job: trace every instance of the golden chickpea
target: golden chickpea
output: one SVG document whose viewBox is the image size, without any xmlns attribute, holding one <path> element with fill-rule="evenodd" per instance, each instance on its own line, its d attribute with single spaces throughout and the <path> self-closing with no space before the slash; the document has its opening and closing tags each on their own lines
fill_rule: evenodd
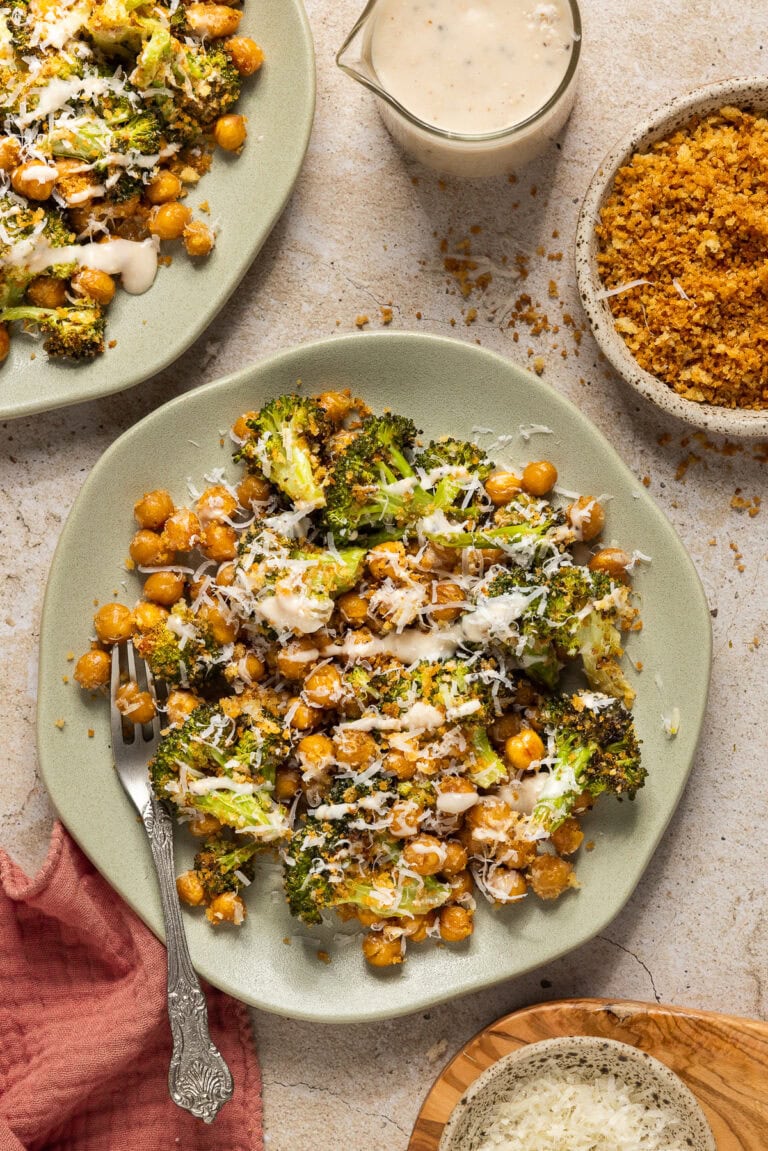
<svg viewBox="0 0 768 1151">
<path fill-rule="evenodd" d="M 383 581 L 388 578 L 397 578 L 402 576 L 405 567 L 406 551 L 402 542 L 398 541 L 380 543 L 370 550 L 366 558 L 366 565 L 372 578 Z"/>
<path fill-rule="evenodd" d="M 456 795 L 465 795 L 477 798 L 477 791 L 475 785 L 467 777 L 446 775 L 442 779 L 438 781 L 436 785 L 438 793 L 438 797 L 449 794 Z"/>
<path fill-rule="evenodd" d="M 399 781 L 406 781 L 410 779 L 415 775 L 417 766 L 415 760 L 409 760 L 405 754 L 399 750 L 391 750 L 386 755 L 384 761 L 384 769 L 388 772 L 393 773 Z"/>
<path fill-rule="evenodd" d="M 589 570 L 605 573 L 618 582 L 627 583 L 629 578 L 628 566 L 631 562 L 631 558 L 624 550 L 617 548 L 605 548 L 600 550 L 592 556 L 588 564 Z"/>
<path fill-rule="evenodd" d="M 272 492 L 271 485 L 264 477 L 256 473 L 250 473 L 245 476 L 236 489 L 239 502 L 242 507 L 250 509 L 255 504 L 264 504 L 270 499 Z"/>
<path fill-rule="evenodd" d="M 365 936 L 362 945 L 363 954 L 367 962 L 374 967 L 388 967 L 402 964 L 404 957 L 404 941 L 402 937 L 387 939 L 382 932 L 372 932 Z"/>
<path fill-rule="evenodd" d="M 472 913 L 466 908 L 453 904 L 441 908 L 439 914 L 439 928 L 441 938 L 447 942 L 459 942 L 469 937 L 473 931 L 473 920 Z"/>
<path fill-rule="evenodd" d="M 326 664 L 310 672 L 305 681 L 302 694 L 308 704 L 318 707 L 332 709 L 337 707 L 342 700 L 343 686 L 341 674 L 333 664 Z"/>
<path fill-rule="evenodd" d="M 27 298 L 34 306 L 46 308 L 57 308 L 66 305 L 66 282 L 60 279 L 52 276 L 38 276 L 27 287 Z"/>
<path fill-rule="evenodd" d="M 304 736 L 297 745 L 297 755 L 303 767 L 310 770 L 324 770 L 334 762 L 335 752 L 333 743 L 327 735 L 320 733 Z"/>
<path fill-rule="evenodd" d="M 454 569 L 460 555 L 460 549 L 447 547 L 430 542 L 424 549 L 418 560 L 418 569 L 428 571 L 450 571 Z"/>
<path fill-rule="evenodd" d="M 239 628 L 238 620 L 228 615 L 222 608 L 214 604 L 202 604 L 198 612 L 198 620 L 206 625 L 215 641 L 223 645 L 233 642 L 236 638 Z"/>
<path fill-rule="evenodd" d="M 182 724 L 201 703 L 200 698 L 190 691 L 175 689 L 169 693 L 166 704 L 167 718 L 171 724 Z"/>
<path fill-rule="evenodd" d="M 507 833 L 514 819 L 512 809 L 503 801 L 489 796 L 482 799 L 466 812 L 464 832 L 469 832 L 470 845 L 473 849 L 489 842 L 498 843 L 500 837 Z M 461 841 L 465 842 L 463 834 Z"/>
<path fill-rule="evenodd" d="M 360 626 L 367 621 L 369 604 L 367 599 L 356 592 L 351 591 L 340 595 L 336 602 L 342 617 L 347 624 L 352 627 Z"/>
<path fill-rule="evenodd" d="M 5 136 L 7 137 L 0 137 L 0 170 L 7 172 L 12 170 L 18 165 L 20 157 L 20 145 L 17 139 L 13 137 Z"/>
<path fill-rule="evenodd" d="M 84 267 L 74 275 L 71 281 L 71 288 L 76 295 L 89 298 L 103 306 L 109 305 L 114 297 L 116 288 L 114 279 L 106 272 L 96 269 Z"/>
<path fill-rule="evenodd" d="M 352 407 L 352 397 L 349 388 L 342 391 L 326 391 L 316 397 L 317 402 L 331 422 L 338 427 L 343 424 Z"/>
<path fill-rule="evenodd" d="M 141 691 L 135 681 L 129 681 L 119 687 L 115 696 L 115 706 L 122 715 L 134 724 L 145 724 L 150 723 L 156 714 L 156 707 L 152 695 L 147 691 Z"/>
<path fill-rule="evenodd" d="M 584 834 L 575 818 L 568 818 L 552 833 L 551 840 L 559 855 L 569 855 L 575 853 L 583 842 Z"/>
<path fill-rule="evenodd" d="M 234 37 L 225 42 L 224 47 L 231 58 L 235 68 L 241 76 L 251 76 L 260 69 L 265 59 L 263 51 L 255 41 L 248 37 Z"/>
<path fill-rule="evenodd" d="M 203 530 L 200 542 L 201 549 L 207 557 L 219 563 L 234 559 L 237 554 L 238 535 L 235 529 L 226 524 L 213 522 L 207 525 Z"/>
<path fill-rule="evenodd" d="M 451 900 L 455 902 L 464 896 L 472 893 L 474 888 L 474 882 L 471 874 L 469 870 L 463 870 L 455 874 L 446 876 L 447 881 L 451 889 Z"/>
<path fill-rule="evenodd" d="M 200 538 L 201 526 L 197 515 L 188 508 L 180 508 L 170 513 L 163 524 L 162 535 L 162 543 L 174 552 L 185 552 L 193 549 Z"/>
<path fill-rule="evenodd" d="M 467 867 L 468 858 L 466 850 L 461 843 L 455 840 L 450 840 L 443 843 L 445 854 L 440 870 L 441 874 L 445 876 L 454 876 L 464 871 Z"/>
<path fill-rule="evenodd" d="M 455 583 L 446 581 L 435 584 L 431 603 L 428 608 L 429 614 L 432 619 L 438 621 L 451 621 L 457 618 L 461 613 L 466 600 L 466 592 Z"/>
<path fill-rule="evenodd" d="M 134 534 L 129 547 L 129 553 L 132 560 L 138 565 L 144 567 L 165 566 L 171 563 L 173 559 L 173 553 L 164 543 L 158 533 L 148 529 L 141 529 Z"/>
<path fill-rule="evenodd" d="M 111 672 L 111 660 L 108 653 L 100 649 L 92 649 L 79 658 L 74 668 L 74 677 L 81 687 L 87 690 L 94 690 L 109 683 Z"/>
<path fill-rule="evenodd" d="M 214 899 L 206 910 L 206 918 L 214 925 L 229 922 L 239 926 L 246 917 L 246 909 L 242 899 L 233 892 L 225 892 Z"/>
<path fill-rule="evenodd" d="M 131 637 L 133 630 L 133 620 L 131 610 L 120 603 L 108 603 L 100 607 L 94 616 L 94 624 L 97 637 L 101 642 L 112 645 L 124 642 Z"/>
<path fill-rule="evenodd" d="M 191 833 L 197 838 L 207 838 L 219 832 L 222 826 L 219 820 L 212 815 L 196 812 L 193 818 L 187 825 Z"/>
<path fill-rule="evenodd" d="M 484 485 L 486 493 L 495 506 L 502 506 L 512 501 L 521 490 L 521 480 L 515 473 L 500 471 L 490 476 Z"/>
<path fill-rule="evenodd" d="M 593 496 L 581 496 L 572 504 L 567 509 L 568 518 L 575 530 L 579 539 L 588 542 L 596 538 L 603 530 L 605 523 L 605 512 L 601 505 Z"/>
<path fill-rule="evenodd" d="M 290 802 L 295 796 L 301 788 L 301 774 L 297 769 L 293 768 L 284 767 L 277 770 L 276 774 L 275 787 L 273 795 L 275 800 L 280 803 Z"/>
<path fill-rule="evenodd" d="M 237 114 L 228 114 L 217 119 L 214 130 L 214 138 L 219 147 L 228 152 L 238 152 L 243 146 L 247 136 L 246 118 Z"/>
<path fill-rule="evenodd" d="M 248 652 L 241 663 L 243 678 L 253 683 L 262 681 L 265 678 L 267 669 L 263 660 L 254 653 Z"/>
<path fill-rule="evenodd" d="M 278 651 L 276 658 L 276 670 L 281 677 L 290 681 L 303 681 L 308 675 L 313 664 L 321 657 L 315 640 L 309 637 L 301 637 L 290 641 Z"/>
<path fill-rule="evenodd" d="M 403 850 L 403 857 L 409 868 L 421 876 L 429 876 L 437 874 L 442 869 L 446 853 L 441 840 L 432 835 L 421 833 L 410 839 Z"/>
<path fill-rule="evenodd" d="M 551 491 L 557 482 L 558 474 L 556 467 L 549 460 L 529 462 L 522 472 L 522 485 L 529 494 L 538 497 L 543 497 Z"/>
<path fill-rule="evenodd" d="M 390 813 L 390 824 L 389 833 L 396 838 L 407 838 L 418 833 L 421 814 L 421 810 L 417 804 L 412 801 L 404 800 L 398 800 L 392 806 Z"/>
<path fill-rule="evenodd" d="M 41 161 L 34 161 L 20 165 L 12 170 L 11 183 L 14 191 L 28 199 L 41 202 L 47 200 L 52 194 L 57 178 L 57 171 L 55 167 L 49 167 Z"/>
<path fill-rule="evenodd" d="M 250 421 L 257 417 L 258 413 L 256 410 L 251 410 L 238 417 L 232 428 L 233 435 L 240 441 L 246 440 L 251 434 L 251 430 L 248 425 Z"/>
<path fill-rule="evenodd" d="M 434 924 L 436 917 L 433 912 L 427 914 L 414 916 L 410 918 L 405 917 L 400 920 L 403 936 L 415 943 L 419 943 L 423 942 L 428 938 L 430 929 Z"/>
<path fill-rule="evenodd" d="M 525 897 L 527 890 L 525 878 L 519 871 L 498 866 L 493 872 L 492 879 L 489 884 L 488 889 L 495 903 L 504 904 L 517 901 Z"/>
<path fill-rule="evenodd" d="M 463 570 L 469 574 L 478 575 L 482 573 L 494 564 L 502 562 L 506 558 L 503 549 L 491 548 L 468 548 L 463 550 L 462 561 Z"/>
<path fill-rule="evenodd" d="M 196 35 L 210 39 L 216 39 L 231 36 L 236 30 L 243 14 L 226 5 L 207 2 L 194 2 L 185 4 L 186 21 L 189 28 Z"/>
<path fill-rule="evenodd" d="M 542 759 L 545 754 L 545 748 L 540 736 L 531 728 L 526 727 L 516 734 L 507 739 L 504 747 L 506 759 L 516 771 L 525 771 L 530 769 L 532 764 Z"/>
<path fill-rule="evenodd" d="M 189 906 L 201 906 L 205 901 L 205 890 L 196 870 L 190 870 L 176 877 L 176 887 L 179 898 Z"/>
<path fill-rule="evenodd" d="M 179 601 L 184 593 L 185 583 L 184 576 L 170 571 L 160 571 L 147 576 L 142 593 L 148 601 L 169 607 Z"/>
<path fill-rule="evenodd" d="M 219 484 L 207 488 L 199 497 L 196 502 L 196 510 L 201 524 L 206 525 L 213 522 L 225 522 L 232 517 L 238 506 L 236 497 L 226 486 Z"/>
<path fill-rule="evenodd" d="M 160 205 L 172 201 L 177 200 L 182 190 L 181 180 L 173 173 L 167 170 L 161 170 L 146 188 L 146 197 L 151 205 Z"/>
<path fill-rule="evenodd" d="M 179 239 L 192 218 L 191 209 L 177 202 L 168 202 L 154 208 L 149 218 L 149 232 L 162 240 L 172 240 Z"/>
<path fill-rule="evenodd" d="M 373 761 L 379 755 L 379 749 L 377 743 L 369 733 L 354 729 L 341 729 L 336 732 L 333 738 L 335 750 L 335 757 L 339 762 L 348 766 L 364 766 Z"/>
<path fill-rule="evenodd" d="M 202 221 L 193 220 L 183 229 L 183 244 L 188 255 L 192 257 L 203 257 L 210 254 L 214 246 L 214 235 L 211 229 Z"/>
<path fill-rule="evenodd" d="M 492 741 L 499 746 L 503 746 L 509 738 L 519 733 L 523 723 L 517 714 L 511 713 L 499 717 L 489 726 L 489 734 Z"/>
<path fill-rule="evenodd" d="M 10 350 L 10 336 L 8 328 L 6 324 L 0 324 L 0 363 L 4 362 L 8 357 Z"/>
<path fill-rule="evenodd" d="M 323 710 L 311 707 L 299 698 L 295 697 L 290 700 L 287 715 L 291 717 L 287 720 L 289 727 L 295 730 L 313 730 L 322 722 L 324 715 Z"/>
<path fill-rule="evenodd" d="M 544 900 L 556 899 L 566 890 L 577 885 L 572 864 L 556 856 L 546 854 L 537 856 L 530 868 L 529 875 L 531 886 L 537 896 Z"/>
<path fill-rule="evenodd" d="M 168 491 L 161 489 L 157 489 L 146 493 L 134 505 L 134 516 L 141 529 L 160 530 L 174 510 L 174 503 Z"/>
<path fill-rule="evenodd" d="M 133 622 L 135 631 L 139 633 L 145 633 L 163 622 L 167 617 L 169 613 L 158 604 L 141 601 L 133 609 Z"/>
</svg>

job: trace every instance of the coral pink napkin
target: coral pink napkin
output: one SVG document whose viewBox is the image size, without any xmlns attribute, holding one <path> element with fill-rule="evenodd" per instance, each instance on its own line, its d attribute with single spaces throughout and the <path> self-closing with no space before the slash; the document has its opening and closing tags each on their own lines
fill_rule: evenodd
<svg viewBox="0 0 768 1151">
<path fill-rule="evenodd" d="M 260 1074 L 245 1007 L 217 991 L 206 987 L 211 1035 L 231 1068 L 236 1092 L 210 1127 L 174 1106 L 168 1095 L 167 1074 L 171 1045 L 165 1005 L 165 948 L 105 883 L 59 824 L 55 826 L 47 860 L 36 878 L 29 880 L 5 853 L 0 852 L 0 1151 L 263 1151 Z"/>
</svg>

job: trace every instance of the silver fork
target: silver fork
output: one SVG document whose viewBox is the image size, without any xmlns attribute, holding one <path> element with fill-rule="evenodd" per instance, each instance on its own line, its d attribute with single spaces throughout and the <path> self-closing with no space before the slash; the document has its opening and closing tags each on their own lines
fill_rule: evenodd
<svg viewBox="0 0 768 1151">
<path fill-rule="evenodd" d="M 157 696 L 151 674 L 144 661 L 137 659 L 131 641 L 113 647 L 111 671 L 111 728 L 113 757 L 122 785 L 140 814 L 149 839 L 159 885 L 166 932 L 168 1011 L 173 1043 L 168 1079 L 170 1095 L 176 1104 L 207 1123 L 213 1122 L 219 1110 L 233 1095 L 233 1080 L 228 1066 L 210 1038 L 205 998 L 191 963 L 176 889 L 173 853 L 173 825 L 170 815 L 154 795 L 149 783 L 148 764 L 160 738 L 161 722 L 157 714 L 151 724 L 135 725 L 124 719 L 115 705 L 116 692 L 123 678 L 131 679 Z"/>
</svg>

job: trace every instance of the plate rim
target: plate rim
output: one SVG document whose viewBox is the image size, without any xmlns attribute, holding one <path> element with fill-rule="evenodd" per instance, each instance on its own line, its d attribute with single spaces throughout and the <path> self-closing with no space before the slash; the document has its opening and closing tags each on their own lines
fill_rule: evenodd
<svg viewBox="0 0 768 1151">
<path fill-rule="evenodd" d="M 571 941 L 550 952 L 546 960 L 533 959 L 512 973 L 500 972 L 493 978 L 477 977 L 448 992 L 438 988 L 404 1005 L 384 1005 L 348 1014 L 296 1008 L 276 1005 L 242 990 L 205 963 L 192 962 L 200 975 L 213 985 L 258 1009 L 312 1022 L 344 1025 L 353 1022 L 371 1022 L 405 1015 L 518 978 L 577 949 L 601 933 L 626 906 L 655 853 L 675 813 L 692 771 L 704 724 L 711 681 L 713 639 L 709 607 L 701 580 L 691 557 L 665 513 L 648 493 L 642 493 L 663 524 L 665 532 L 673 539 L 688 572 L 690 589 L 706 626 L 705 670 L 706 684 L 697 713 L 692 715 L 696 736 L 676 800 L 667 811 L 638 874 L 619 905 L 611 907 L 607 914 L 595 919 Z M 143 433 L 144 428 L 159 418 L 165 418 L 195 397 L 226 391 L 267 367 L 278 367 L 313 354 L 319 349 L 363 343 L 386 348 L 387 342 L 408 343 L 426 348 L 451 346 L 472 358 L 484 359 L 504 372 L 511 367 L 538 388 L 543 386 L 539 378 L 498 353 L 470 344 L 459 338 L 412 331 L 386 331 L 333 336 L 291 346 L 170 400 L 124 431 L 104 452 L 87 476 L 66 518 L 50 565 L 40 621 L 38 684 L 55 674 L 53 645 L 46 642 L 48 616 L 54 609 L 51 576 L 68 544 L 67 537 L 77 509 L 87 500 L 92 489 L 98 490 L 111 458 Z M 58 817 L 58 809 L 49 784 L 47 740 L 50 716 L 46 715 L 45 693 L 38 689 L 36 732 L 41 776 Z M 557 400 L 572 418 L 599 437 L 618 467 L 633 484 L 639 483 L 607 438 L 564 394 L 553 390 Z M 107 882 L 159 938 L 165 939 L 161 924 L 136 903 L 120 883 L 105 875 Z M 66 828 L 100 873 L 104 874 L 81 837 L 65 823 Z"/>
</svg>

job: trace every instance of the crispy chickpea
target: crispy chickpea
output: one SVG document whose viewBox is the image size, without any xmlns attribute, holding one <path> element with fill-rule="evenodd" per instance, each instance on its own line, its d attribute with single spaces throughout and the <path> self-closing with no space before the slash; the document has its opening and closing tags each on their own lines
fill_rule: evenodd
<svg viewBox="0 0 768 1151">
<path fill-rule="evenodd" d="M 460 615 L 463 609 L 461 605 L 466 602 L 466 592 L 455 583 L 446 581 L 435 584 L 431 603 L 428 607 L 430 618 L 437 621 L 452 621 Z"/>
<path fill-rule="evenodd" d="M 255 409 L 244 413 L 237 419 L 233 425 L 232 430 L 233 435 L 240 441 L 246 440 L 251 435 L 251 430 L 249 427 L 249 422 L 256 418 L 258 413 Z"/>
<path fill-rule="evenodd" d="M 305 681 L 302 694 L 306 701 L 313 706 L 332 709 L 338 706 L 341 700 L 343 689 L 342 677 L 337 668 L 331 664 L 326 664 L 310 672 Z"/>
<path fill-rule="evenodd" d="M 135 605 L 133 612 L 133 623 L 135 631 L 139 633 L 144 633 L 150 630 L 167 618 L 168 612 L 158 604 L 142 601 Z"/>
<path fill-rule="evenodd" d="M 430 834 L 421 833 L 409 840 L 403 851 L 403 857 L 410 869 L 423 876 L 429 876 L 437 874 L 442 869 L 446 854 L 445 849 L 440 839 Z"/>
<path fill-rule="evenodd" d="M 185 250 L 190 257 L 202 257 L 210 254 L 214 246 L 214 236 L 210 227 L 202 221 L 193 220 L 184 228 L 182 236 Z"/>
<path fill-rule="evenodd" d="M 190 870 L 176 877 L 176 887 L 179 898 L 189 906 L 201 906 L 205 901 L 205 892 L 198 873 L 194 870 Z"/>
<path fill-rule="evenodd" d="M 463 569 L 467 574 L 477 575 L 481 574 L 494 564 L 502 562 L 505 558 L 505 554 L 502 549 L 480 548 L 468 548 L 463 550 L 462 561 Z"/>
<path fill-rule="evenodd" d="M 245 679 L 253 683 L 262 681 L 265 678 L 267 669 L 263 660 L 254 653 L 248 652 L 240 663 L 241 673 Z"/>
<path fill-rule="evenodd" d="M 207 2 L 195 2 L 184 5 L 187 25 L 194 34 L 212 39 L 216 39 L 231 36 L 236 30 L 243 14 L 226 5 Z"/>
<path fill-rule="evenodd" d="M 227 613 L 220 607 L 214 604 L 202 604 L 198 612 L 198 619 L 206 624 L 216 642 L 224 645 L 233 642 L 237 636 L 239 628 L 238 620 Z"/>
<path fill-rule="evenodd" d="M 501 506 L 507 504 L 513 500 L 521 489 L 521 479 L 512 472 L 499 471 L 489 477 L 484 485 L 486 493 L 495 506 Z"/>
<path fill-rule="evenodd" d="M 181 180 L 173 173 L 168 170 L 161 170 L 146 188 L 146 197 L 150 204 L 158 205 L 177 200 L 182 190 Z"/>
<path fill-rule="evenodd" d="M 40 161 L 35 161 L 28 163 L 22 164 L 12 170 L 11 183 L 14 191 L 18 194 L 35 201 L 45 201 L 51 196 L 57 179 L 57 171 L 55 167 L 49 167 Z"/>
<path fill-rule="evenodd" d="M 187 825 L 192 835 L 198 838 L 206 838 L 218 833 L 221 829 L 221 822 L 213 815 L 196 812 L 189 824 Z"/>
<path fill-rule="evenodd" d="M 384 762 L 384 769 L 389 772 L 393 773 L 399 781 L 406 781 L 412 778 L 416 772 L 416 761 L 410 760 L 401 750 L 390 750 L 385 757 Z"/>
<path fill-rule="evenodd" d="M 428 938 L 430 929 L 434 924 L 436 917 L 434 913 L 429 913 L 424 915 L 417 915 L 409 918 L 405 916 L 400 922 L 402 929 L 403 936 L 415 943 L 419 943 L 423 942 Z"/>
<path fill-rule="evenodd" d="M 0 170 L 7 172 L 12 170 L 18 165 L 20 157 L 20 146 L 18 140 L 13 137 L 8 136 L 4 137 L 0 137 Z"/>
<path fill-rule="evenodd" d="M 236 70 L 241 76 L 251 76 L 260 69 L 264 61 L 264 52 L 256 42 L 250 37 L 235 37 L 226 41 L 224 46 L 231 59 Z"/>
<path fill-rule="evenodd" d="M 570 855 L 577 851 L 584 839 L 584 834 L 575 818 L 568 818 L 551 834 L 551 840 L 559 855 Z"/>
<path fill-rule="evenodd" d="M 236 530 L 227 524 L 213 522 L 207 525 L 203 530 L 200 542 L 201 549 L 207 557 L 219 563 L 234 559 L 237 554 L 237 548 L 238 536 Z"/>
<path fill-rule="evenodd" d="M 184 576 L 170 571 L 160 571 L 148 576 L 144 585 L 143 594 L 147 600 L 161 605 L 169 607 L 178 602 L 184 593 L 185 583 Z"/>
<path fill-rule="evenodd" d="M 214 138 L 219 147 L 228 152 L 238 152 L 244 145 L 247 135 L 246 119 L 242 116 L 237 114 L 228 114 L 217 119 L 214 131 Z"/>
<path fill-rule="evenodd" d="M 232 517 L 237 508 L 237 498 L 226 486 L 219 484 L 207 488 L 199 497 L 196 502 L 196 510 L 201 524 L 206 525 L 212 522 L 225 522 Z"/>
<path fill-rule="evenodd" d="M 449 810 L 451 804 L 445 801 L 441 801 L 441 797 L 449 795 L 467 796 L 466 803 L 458 805 L 464 811 L 468 810 L 477 800 L 477 791 L 473 782 L 465 777 L 446 775 L 436 783 L 438 794 L 438 810 L 445 811 Z"/>
<path fill-rule="evenodd" d="M 454 874 L 446 876 L 447 882 L 451 889 L 451 901 L 456 902 L 466 895 L 471 894 L 474 888 L 474 882 L 470 871 L 465 869 Z"/>
<path fill-rule="evenodd" d="M 137 564 L 144 567 L 165 566 L 171 563 L 173 559 L 173 553 L 162 540 L 160 534 L 148 529 L 142 528 L 134 534 L 129 547 L 129 553 L 132 560 Z"/>
<path fill-rule="evenodd" d="M 376 758 L 379 752 L 378 746 L 373 738 L 369 733 L 354 729 L 342 729 L 337 731 L 333 738 L 336 760 L 348 766 L 361 766 L 366 765 Z"/>
<path fill-rule="evenodd" d="M 529 866 L 536 857 L 537 853 L 535 841 L 511 838 L 504 844 L 503 849 L 500 853 L 500 860 L 506 866 L 516 870 L 521 870 Z"/>
<path fill-rule="evenodd" d="M 134 516 L 141 529 L 160 530 L 174 511 L 174 503 L 168 491 L 161 489 L 157 489 L 146 493 L 134 505 Z"/>
<path fill-rule="evenodd" d="M 242 923 L 246 915 L 245 905 L 239 895 L 230 891 L 217 896 L 206 909 L 206 918 L 215 925 L 228 922 L 238 925 Z"/>
<path fill-rule="evenodd" d="M 406 551 L 402 542 L 398 541 L 380 543 L 370 550 L 366 558 L 366 563 L 369 573 L 374 579 L 383 581 L 387 578 L 397 578 L 402 576 L 406 557 Z"/>
<path fill-rule="evenodd" d="M 556 856 L 545 854 L 537 856 L 531 865 L 529 872 L 530 883 L 535 894 L 544 900 L 557 899 L 567 888 L 577 886 L 572 864 Z"/>
<path fill-rule="evenodd" d="M 511 808 L 503 801 L 489 796 L 482 799 L 467 811 L 460 837 L 465 846 L 473 853 L 486 847 L 489 842 L 495 845 L 499 843 L 501 837 L 507 835 L 515 819 Z"/>
<path fill-rule="evenodd" d="M 316 397 L 317 402 L 331 422 L 338 427 L 342 424 L 352 408 L 352 399 L 350 391 L 347 389 L 343 391 L 326 391 Z"/>
<path fill-rule="evenodd" d="M 518 901 L 527 895 L 527 887 L 525 879 L 520 871 L 503 867 L 498 867 L 493 872 L 492 878 L 488 883 L 488 890 L 492 897 L 494 903 L 505 904 Z"/>
<path fill-rule="evenodd" d="M 603 530 L 605 523 L 605 512 L 601 505 L 593 496 L 581 496 L 572 504 L 567 509 L 568 518 L 575 530 L 579 539 L 588 542 L 596 538 Z"/>
<path fill-rule="evenodd" d="M 111 660 L 108 653 L 100 649 L 92 649 L 80 657 L 75 665 L 74 674 L 75 679 L 85 690 L 94 690 L 109 683 L 111 672 Z"/>
<path fill-rule="evenodd" d="M 526 727 L 506 740 L 504 747 L 505 757 L 512 767 L 517 771 L 525 771 L 530 769 L 532 764 L 542 759 L 545 754 L 545 748 L 540 736 L 532 728 Z"/>
<path fill-rule="evenodd" d="M 46 308 L 56 308 L 64 306 L 66 302 L 66 282 L 53 276 L 37 276 L 27 287 L 27 297 L 34 306 Z"/>
<path fill-rule="evenodd" d="M 167 718 L 173 724 L 181 724 L 201 703 L 201 699 L 192 692 L 180 689 L 174 689 L 169 693 L 166 705 Z"/>
<path fill-rule="evenodd" d="M 263 504 L 269 500 L 272 492 L 271 485 L 263 476 L 255 473 L 250 473 L 245 476 L 236 489 L 240 505 L 245 508 L 252 508 L 254 504 Z"/>
<path fill-rule="evenodd" d="M 326 771 L 333 763 L 335 759 L 335 752 L 333 743 L 329 737 L 321 732 L 303 737 L 297 747 L 297 755 L 302 766 L 307 771 L 314 774 Z"/>
<path fill-rule="evenodd" d="M 407 838 L 418 833 L 421 814 L 421 810 L 417 804 L 412 801 L 404 800 L 398 800 L 392 806 L 390 813 L 391 818 L 389 831 L 394 838 Z"/>
<path fill-rule="evenodd" d="M 439 928 L 441 938 L 447 942 L 459 942 L 469 937 L 473 931 L 473 920 L 472 913 L 463 907 L 452 904 L 439 909 Z"/>
<path fill-rule="evenodd" d="M 101 270 L 84 267 L 72 277 L 71 288 L 76 295 L 88 298 L 103 306 L 109 305 L 114 297 L 116 288 L 114 279 L 107 273 Z"/>
<path fill-rule="evenodd" d="M 0 363 L 4 362 L 8 357 L 10 350 L 10 337 L 7 325 L 5 324 L 0 324 Z"/>
<path fill-rule="evenodd" d="M 450 571 L 454 569 L 460 554 L 460 549 L 445 547 L 435 543 L 429 543 L 422 551 L 417 565 L 420 570 L 431 571 Z"/>
<path fill-rule="evenodd" d="M 154 209 L 150 215 L 148 224 L 150 233 L 162 240 L 172 240 L 179 239 L 192 218 L 191 209 L 175 201 L 162 204 Z"/>
<path fill-rule="evenodd" d="M 275 780 L 275 786 L 273 794 L 274 799 L 278 802 L 288 802 L 293 799 L 301 787 L 301 774 L 296 768 L 282 767 L 277 770 Z"/>
<path fill-rule="evenodd" d="M 365 936 L 362 945 L 363 954 L 367 962 L 374 967 L 388 967 L 402 964 L 404 957 L 404 941 L 402 937 L 388 939 L 380 932 L 372 932 Z"/>
<path fill-rule="evenodd" d="M 489 726 L 489 734 L 492 741 L 499 746 L 503 746 L 509 738 L 519 733 L 521 729 L 522 722 L 519 716 L 513 712 L 499 717 Z"/>
<path fill-rule="evenodd" d="M 290 681 L 303 681 L 309 673 L 312 666 L 319 659 L 320 654 L 315 640 L 309 637 L 300 637 L 292 640 L 279 650 L 276 657 L 276 670 L 281 677 Z"/>
<path fill-rule="evenodd" d="M 288 714 L 290 718 L 287 722 L 292 729 L 299 730 L 312 730 L 322 722 L 324 714 L 322 710 L 311 707 L 295 696 L 289 703 Z"/>
<path fill-rule="evenodd" d="M 339 596 L 336 602 L 342 617 L 347 624 L 353 627 L 360 626 L 367 621 L 369 604 L 367 599 L 356 592 L 350 591 Z"/>
<path fill-rule="evenodd" d="M 151 722 L 157 712 L 153 696 L 147 691 L 141 691 L 135 681 L 129 681 L 119 687 L 115 696 L 115 706 L 126 719 L 135 724 L 146 724 Z"/>
<path fill-rule="evenodd" d="M 214 582 L 221 587 L 232 587 L 235 581 L 236 569 L 234 564 L 229 562 L 221 565 L 217 571 Z"/>
<path fill-rule="evenodd" d="M 162 541 L 164 545 L 173 551 L 185 552 L 191 550 L 199 540 L 201 532 L 201 526 L 197 515 L 188 508 L 179 508 L 168 515 L 164 523 L 162 533 Z"/>
<path fill-rule="evenodd" d="M 556 467 L 549 460 L 529 462 L 522 472 L 522 484 L 525 490 L 530 494 L 537 497 L 543 497 L 551 491 L 557 482 L 558 474 Z"/>
<path fill-rule="evenodd" d="M 445 855 L 440 870 L 441 874 L 445 876 L 454 876 L 466 869 L 467 865 L 467 853 L 462 844 L 455 840 L 444 841 Z"/>
<path fill-rule="evenodd" d="M 102 642 L 108 644 L 116 644 L 124 642 L 131 637 L 133 630 L 133 620 L 131 610 L 120 603 L 108 603 L 100 607 L 94 616 L 94 624 L 97 637 Z"/>
<path fill-rule="evenodd" d="M 589 570 L 605 573 L 615 580 L 621 582 L 628 582 L 628 566 L 631 562 L 631 558 L 623 549 L 609 547 L 600 550 L 593 555 L 588 564 Z"/>
</svg>

